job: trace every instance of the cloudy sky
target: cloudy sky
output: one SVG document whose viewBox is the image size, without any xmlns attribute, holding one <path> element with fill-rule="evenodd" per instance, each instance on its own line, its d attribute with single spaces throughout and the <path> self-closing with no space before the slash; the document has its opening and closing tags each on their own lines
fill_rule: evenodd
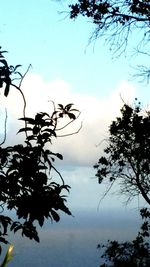
<svg viewBox="0 0 150 267">
<path fill-rule="evenodd" d="M 96 209 L 103 190 L 98 184 L 94 176 L 93 164 L 97 161 L 105 144 L 101 141 L 108 137 L 108 127 L 110 123 L 119 113 L 122 102 L 121 98 L 128 103 L 132 103 L 135 97 L 138 97 L 144 104 L 148 105 L 149 101 L 148 84 L 141 84 L 132 79 L 133 67 L 137 59 L 131 56 L 132 52 L 132 43 L 127 52 L 130 56 L 121 55 L 117 60 L 103 40 L 99 40 L 95 43 L 88 45 L 88 40 L 95 27 L 85 19 L 80 18 L 75 21 L 70 21 L 66 12 L 68 1 L 35 0 L 18 1 L 5 0 L 1 3 L 0 16 L 0 35 L 1 45 L 3 49 L 9 51 L 7 58 L 10 64 L 14 65 L 18 64 L 22 64 L 21 72 L 25 72 L 30 63 L 32 66 L 29 72 L 26 76 L 22 85 L 22 89 L 27 101 L 27 114 L 32 115 L 39 111 L 47 111 L 51 110 L 51 100 L 63 104 L 73 103 L 81 112 L 79 119 L 68 129 L 68 133 L 76 131 L 80 127 L 81 121 L 83 124 L 82 128 L 78 134 L 68 137 L 55 140 L 53 149 L 58 152 L 63 154 L 65 160 L 58 167 L 66 180 L 72 187 L 69 199 L 70 206 L 76 209 L 86 208 Z M 3 117 L 5 105 L 8 110 L 8 137 L 7 142 L 10 144 L 22 139 L 16 133 L 19 126 L 17 119 L 22 116 L 22 111 L 23 103 L 20 95 L 13 89 L 7 99 L 0 95 L 1 107 L 1 116 Z M 110 204 L 110 199 L 104 201 L 104 207 L 116 207 L 116 205 L 120 205 L 118 199 L 114 197 Z"/>
</svg>

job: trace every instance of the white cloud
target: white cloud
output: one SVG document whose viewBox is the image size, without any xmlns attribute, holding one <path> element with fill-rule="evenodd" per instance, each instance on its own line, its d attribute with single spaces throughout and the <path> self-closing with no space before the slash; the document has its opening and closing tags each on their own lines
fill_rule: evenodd
<svg viewBox="0 0 150 267">
<path fill-rule="evenodd" d="M 61 80 L 51 81 L 43 81 L 39 75 L 31 74 L 27 75 L 22 85 L 22 89 L 26 98 L 27 103 L 26 114 L 31 116 L 37 112 L 41 111 L 52 112 L 52 105 L 51 100 L 57 103 L 61 103 L 65 105 L 69 103 L 74 103 L 77 108 L 81 111 L 81 115 L 74 125 L 70 125 L 67 132 L 75 132 L 80 126 L 82 120 L 83 124 L 82 128 L 78 134 L 63 138 L 60 138 L 54 141 L 54 146 L 52 149 L 63 154 L 64 158 L 63 164 L 78 165 L 82 166 L 83 165 L 91 166 L 96 162 L 100 155 L 103 145 L 96 147 L 100 142 L 107 137 L 108 127 L 112 119 L 116 117 L 123 103 L 121 99 L 128 103 L 134 99 L 135 95 L 135 89 L 126 81 L 120 82 L 117 88 L 110 90 L 110 94 L 103 98 L 98 98 L 94 96 L 75 93 L 71 92 L 71 86 L 66 82 Z M 16 138 L 22 138 L 21 135 L 16 137 L 16 129 L 19 129 L 20 125 L 15 122 L 19 117 L 22 117 L 23 102 L 21 96 L 13 87 L 7 99 L 1 96 L 1 103 L 3 103 L 3 108 L 6 104 L 8 111 L 8 139 L 9 143 L 13 143 Z"/>
</svg>

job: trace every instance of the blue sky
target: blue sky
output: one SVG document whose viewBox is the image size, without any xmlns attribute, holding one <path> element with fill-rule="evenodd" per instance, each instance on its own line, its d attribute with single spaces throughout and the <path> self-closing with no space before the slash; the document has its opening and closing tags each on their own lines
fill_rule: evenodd
<svg viewBox="0 0 150 267">
<path fill-rule="evenodd" d="M 72 90 L 99 96 L 105 95 L 117 85 L 119 80 L 128 80 L 133 70 L 128 66 L 131 65 L 131 67 L 136 60 L 134 57 L 132 60 L 123 56 L 116 60 L 111 61 L 113 56 L 109 49 L 109 44 L 108 46 L 104 43 L 104 39 L 98 41 L 88 46 L 88 40 L 94 28 L 93 24 L 86 19 L 80 18 L 75 21 L 69 19 L 66 13 L 59 13 L 68 10 L 67 5 L 68 1 L 55 1 L 47 0 L 41 1 L 29 0 L 22 2 L 18 0 L 13 1 L 7 0 L 1 4 L 0 19 L 1 25 L 0 23 L 1 46 L 9 51 L 8 58 L 13 65 L 21 63 L 25 69 L 31 63 L 33 67 L 33 72 L 40 74 L 45 80 L 62 79 L 68 82 L 72 85 Z M 130 52 L 130 47 L 127 52 Z"/>
<path fill-rule="evenodd" d="M 21 63 L 25 68 L 31 63 L 33 67 L 33 72 L 38 73 L 45 79 L 47 80 L 59 78 L 68 81 L 72 86 L 73 90 L 85 93 L 95 94 L 99 97 L 107 93 L 118 84 L 118 80 L 125 80 L 129 79 L 129 75 L 132 71 L 128 66 L 133 63 L 123 56 L 117 60 L 112 61 L 112 54 L 109 50 L 109 45 L 104 44 L 103 40 L 88 46 L 88 40 L 95 27 L 90 22 L 85 19 L 80 18 L 74 22 L 70 20 L 66 17 L 66 13 L 59 14 L 59 12 L 67 10 L 67 1 L 56 1 L 46 0 L 42 1 L 28 0 L 24 2 L 6 0 L 1 5 L 0 17 L 1 25 L 0 30 L 1 40 L 1 44 L 9 53 L 8 57 L 13 64 Z"/>
<path fill-rule="evenodd" d="M 83 119 L 83 129 L 79 134 L 54 144 L 56 149 L 64 154 L 64 165 L 60 165 L 68 183 L 72 184 L 72 194 L 70 194 L 70 205 L 76 208 L 97 208 L 101 193 L 97 183 L 93 180 L 94 172 L 92 167 L 101 153 L 103 146 L 96 147 L 98 143 L 107 136 L 107 128 L 111 120 L 118 114 L 120 106 L 122 105 L 119 94 L 121 94 L 126 101 L 131 101 L 136 97 L 148 104 L 149 102 L 149 87 L 145 84 L 139 84 L 136 80 L 132 80 L 130 75 L 133 71 L 131 67 L 138 60 L 133 57 L 125 57 L 123 54 L 120 58 L 112 60 L 112 54 L 103 40 L 99 40 L 94 44 L 88 45 L 88 40 L 95 27 L 86 19 L 80 18 L 75 21 L 70 21 L 66 13 L 58 13 L 67 10 L 68 1 L 34 0 L 18 1 L 5 0 L 1 3 L 0 16 L 0 35 L 1 45 L 3 49 L 9 51 L 7 58 L 12 65 L 23 64 L 22 70 L 25 71 L 30 63 L 32 68 L 26 78 L 23 88 L 28 104 L 28 112 L 32 113 L 48 107 L 48 98 L 62 104 L 70 101 L 76 104 L 82 112 L 80 121 L 69 130 L 76 129 Z M 8 142 L 13 142 L 17 138 L 15 130 L 18 126 L 14 123 L 15 119 L 21 116 L 22 105 L 19 96 L 12 92 L 8 101 L 3 100 L 9 110 L 9 117 L 8 134 L 10 133 Z M 114 207 L 119 204 L 118 198 L 114 197 L 114 201 L 104 201 L 104 207 Z M 131 45 L 128 52 L 131 53 Z M 11 132 L 13 127 L 14 133 Z"/>
</svg>

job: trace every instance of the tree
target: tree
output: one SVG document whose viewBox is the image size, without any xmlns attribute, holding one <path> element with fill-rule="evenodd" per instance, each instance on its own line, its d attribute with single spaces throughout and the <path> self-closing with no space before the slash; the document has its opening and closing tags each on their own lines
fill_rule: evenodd
<svg viewBox="0 0 150 267">
<path fill-rule="evenodd" d="M 146 41 L 148 42 L 149 38 L 150 14 L 150 4 L 148 0 L 143 1 L 139 0 L 124 0 L 120 1 L 104 0 L 78 0 L 78 2 L 74 4 L 69 5 L 70 9 L 70 18 L 73 19 L 80 15 L 87 17 L 92 20 L 92 22 L 96 25 L 96 29 L 93 37 L 96 38 L 107 33 L 111 36 L 110 39 L 111 44 L 116 50 L 116 47 L 122 50 L 126 47 L 128 40 L 129 34 L 133 31 L 137 30 L 142 29 L 142 34 L 140 37 L 139 43 Z"/>
<path fill-rule="evenodd" d="M 37 222 L 42 227 L 46 219 L 57 222 L 60 220 L 60 216 L 59 212 L 63 212 L 71 216 L 71 212 L 66 204 L 66 195 L 63 195 L 65 191 L 69 192 L 70 188 L 65 182 L 61 174 L 55 167 L 55 159 L 63 160 L 63 156 L 59 153 L 53 152 L 50 148 L 53 138 L 57 138 L 61 130 L 65 128 L 79 116 L 79 111 L 73 107 L 73 104 L 69 104 L 65 106 L 59 103 L 57 109 L 52 101 L 54 110 L 51 115 L 44 112 L 37 113 L 34 118 L 26 117 L 25 112 L 26 103 L 25 98 L 21 89 L 21 84 L 25 75 L 23 75 L 18 71 L 19 65 L 15 67 L 9 66 L 2 50 L 0 48 L 0 87 L 6 97 L 9 95 L 9 92 L 13 87 L 19 91 L 23 97 L 24 101 L 24 116 L 20 120 L 24 122 L 24 127 L 18 131 L 19 134 L 24 133 L 24 143 L 15 145 L 14 146 L 4 147 L 6 136 L 7 115 L 5 121 L 5 126 L 4 139 L 0 145 L 0 205 L 1 209 L 0 222 L 0 242 L 7 243 L 6 237 L 9 230 L 16 232 L 21 229 L 22 235 L 39 242 L 39 238 L 37 229 L 34 222 Z M 10 217 L 5 215 L 5 209 L 15 211 L 17 220 L 15 221 Z M 14 81 L 16 74 L 20 78 L 18 86 Z M 57 176 L 56 180 L 52 178 L 52 171 Z M 65 117 L 64 124 L 62 124 L 64 116 Z M 61 128 L 59 123 L 61 120 Z"/>
<path fill-rule="evenodd" d="M 127 197 L 127 201 L 140 194 L 149 206 L 150 204 L 150 153 L 149 149 L 150 145 L 150 135 L 149 131 L 150 127 L 150 112 L 142 109 L 141 104 L 136 101 L 133 107 L 126 104 L 124 104 L 121 110 L 121 116 L 111 123 L 109 130 L 110 135 L 107 141 L 107 146 L 104 150 L 105 156 L 101 156 L 97 164 L 93 165 L 97 172 L 96 175 L 100 184 L 107 181 L 109 185 L 104 194 L 104 198 L 115 183 L 119 184 L 119 190 L 121 194 L 125 194 Z M 150 248 L 148 239 L 150 235 L 150 211 L 146 208 L 140 209 L 140 213 L 145 222 L 142 224 L 141 229 L 136 238 L 132 241 L 128 241 L 121 243 L 115 240 L 114 241 L 110 241 L 105 245 L 98 245 L 98 248 L 103 249 L 103 252 L 101 258 L 105 260 L 104 264 L 100 265 L 100 267 L 106 267 L 110 266 L 119 267 L 124 267 L 128 266 L 137 267 L 148 267 L 150 263 Z"/>
<path fill-rule="evenodd" d="M 129 200 L 136 196 L 140 194 L 150 206 L 150 149 L 149 151 L 150 143 L 150 135 L 149 131 L 150 127 L 150 111 L 142 111 L 141 104 L 136 102 L 133 108 L 125 103 L 121 111 L 121 116 L 111 123 L 109 130 L 110 135 L 107 141 L 108 145 L 104 150 L 105 156 L 100 157 L 99 162 L 93 166 L 97 170 L 96 176 L 100 184 L 107 181 L 110 183 L 110 189 L 114 183 L 118 183 L 120 187 L 121 194 L 126 194 Z"/>
</svg>

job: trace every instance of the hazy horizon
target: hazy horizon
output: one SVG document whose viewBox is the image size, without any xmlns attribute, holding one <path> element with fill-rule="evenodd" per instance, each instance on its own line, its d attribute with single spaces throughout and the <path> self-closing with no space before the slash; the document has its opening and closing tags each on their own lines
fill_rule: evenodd
<svg viewBox="0 0 150 267">
<path fill-rule="evenodd" d="M 26 238 L 22 238 L 19 232 L 15 235 L 11 234 L 11 241 L 14 245 L 14 258 L 10 263 L 10 267 L 23 267 L 28 266 L 37 267 L 45 267 L 49 266 L 54 267 L 76 267 L 80 266 L 91 267 L 98 267 L 100 263 L 100 253 L 96 246 L 100 243 L 104 243 L 108 240 L 117 240 L 122 241 L 134 239 L 136 235 L 140 222 L 137 210 L 128 208 L 130 209 L 114 210 L 108 210 L 88 212 L 89 211 L 76 212 L 75 217 L 67 216 L 63 216 L 59 223 L 53 223 L 47 222 L 43 228 L 39 230 L 40 242 L 39 244 Z"/>
</svg>

